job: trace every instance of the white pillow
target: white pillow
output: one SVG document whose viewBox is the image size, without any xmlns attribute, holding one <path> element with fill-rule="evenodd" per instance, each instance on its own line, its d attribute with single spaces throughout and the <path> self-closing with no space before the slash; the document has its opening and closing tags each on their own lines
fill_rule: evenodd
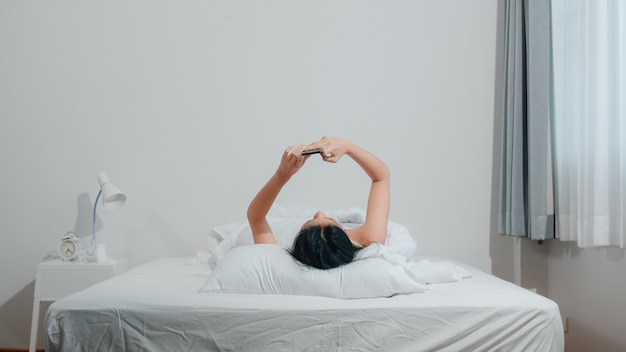
<svg viewBox="0 0 626 352">
<path fill-rule="evenodd" d="M 298 262 L 284 249 L 279 246 L 271 244 L 260 244 L 237 247 L 227 252 L 210 275 L 200 292 L 211 293 L 274 294 L 320 296 L 350 299 L 363 298 L 388 297 L 398 294 L 406 294 L 426 291 L 426 284 L 403 265 L 395 264 L 379 257 L 357 260 L 349 264 L 332 269 L 324 270 L 312 268 Z"/>
<path fill-rule="evenodd" d="M 284 207 L 275 203 L 266 218 L 272 229 L 278 245 L 284 248 L 290 248 L 303 223 L 311 219 L 316 211 L 314 207 Z M 213 228 L 209 237 L 211 244 L 215 241 L 219 242 L 214 254 L 218 259 L 231 248 L 241 246 L 253 244 L 253 239 L 250 227 L 247 220 L 238 222 L 226 224 Z M 417 246 L 415 241 L 406 227 L 389 220 L 386 246 L 409 259 L 415 254 Z M 336 210 L 330 210 L 325 213 L 330 217 L 336 219 L 346 228 L 358 227 L 364 223 L 366 212 L 358 207 Z"/>
</svg>

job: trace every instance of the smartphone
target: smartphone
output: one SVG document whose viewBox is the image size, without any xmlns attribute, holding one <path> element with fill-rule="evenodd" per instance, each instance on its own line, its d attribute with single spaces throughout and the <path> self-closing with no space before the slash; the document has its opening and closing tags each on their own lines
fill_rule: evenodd
<svg viewBox="0 0 626 352">
<path fill-rule="evenodd" d="M 318 148 L 316 149 L 304 150 L 301 155 L 309 155 L 313 154 L 322 153 L 323 151 L 323 149 L 322 148 Z"/>
</svg>

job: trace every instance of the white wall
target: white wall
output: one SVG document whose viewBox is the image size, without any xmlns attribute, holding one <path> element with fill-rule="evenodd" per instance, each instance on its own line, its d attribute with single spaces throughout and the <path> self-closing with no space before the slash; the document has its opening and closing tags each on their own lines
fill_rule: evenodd
<svg viewBox="0 0 626 352">
<path fill-rule="evenodd" d="M 190 256 L 205 248 L 206 235 L 213 226 L 243 218 L 248 202 L 275 169 L 283 148 L 288 144 L 315 140 L 326 134 L 348 136 L 376 153 L 389 164 L 392 174 L 392 219 L 408 226 L 418 241 L 420 254 L 450 256 L 490 272 L 491 197 L 497 1 L 277 1 L 106 1 L 0 1 L 0 234 L 5 243 L 0 247 L 2 257 L 0 295 L 0 348 L 25 348 L 28 343 L 35 265 L 57 248 L 60 239 L 68 230 L 89 237 L 91 206 L 97 190 L 96 174 L 104 170 L 129 196 L 126 206 L 114 213 L 99 209 L 100 239 L 114 258 L 128 257 L 132 265 L 167 256 Z M 349 159 L 331 166 L 313 158 L 284 191 L 278 202 L 327 208 L 365 206 L 368 180 Z"/>
<path fill-rule="evenodd" d="M 569 352 L 602 351 L 617 352 L 626 350 L 626 336 L 624 328 L 626 324 L 626 258 L 624 249 L 613 247 L 585 249 L 578 248 L 574 242 L 549 242 L 548 269 L 548 296 L 558 302 L 562 316 L 568 320 L 568 332 L 565 336 Z"/>
</svg>

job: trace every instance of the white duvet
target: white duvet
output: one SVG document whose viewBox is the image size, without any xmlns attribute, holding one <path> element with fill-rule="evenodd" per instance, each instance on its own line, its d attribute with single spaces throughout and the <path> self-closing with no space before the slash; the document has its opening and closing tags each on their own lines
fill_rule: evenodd
<svg viewBox="0 0 626 352">
<path fill-rule="evenodd" d="M 348 300 L 324 297 L 261 294 L 229 294 L 199 293 L 209 274 L 208 267 L 190 258 L 168 258 L 141 265 L 123 274 L 57 301 L 50 306 L 46 318 L 46 351 L 55 351 L 563 351 L 563 330 L 558 307 L 553 301 L 470 267 L 456 263 L 470 273 L 473 278 L 447 283 L 431 284 L 426 292 L 382 298 Z M 438 262 L 436 258 L 416 258 L 417 263 L 422 259 Z"/>
</svg>

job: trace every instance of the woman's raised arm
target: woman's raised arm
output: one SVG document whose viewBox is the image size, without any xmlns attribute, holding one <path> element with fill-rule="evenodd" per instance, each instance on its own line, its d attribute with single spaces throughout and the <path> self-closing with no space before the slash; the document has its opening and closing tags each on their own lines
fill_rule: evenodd
<svg viewBox="0 0 626 352">
<path fill-rule="evenodd" d="M 371 186 L 368 200 L 366 217 L 364 225 L 358 228 L 345 230 L 351 240 L 355 241 L 364 246 L 377 242 L 384 244 L 386 240 L 390 205 L 390 174 L 386 165 L 378 158 L 373 154 L 360 146 L 344 138 L 325 136 L 319 141 L 313 143 L 306 147 L 307 149 L 314 148 L 323 148 L 322 157 L 324 161 L 335 163 L 344 155 L 351 157 L 364 171 L 371 179 Z"/>
<path fill-rule="evenodd" d="M 268 222 L 267 223 L 266 217 L 271 207 L 282 188 L 297 171 L 302 167 L 309 156 L 305 156 L 301 155 L 306 145 L 289 146 L 283 153 L 280 164 L 277 170 L 257 194 L 250 204 L 247 211 L 247 216 L 251 229 L 255 244 L 264 243 L 276 243 L 276 240 Z"/>
</svg>

